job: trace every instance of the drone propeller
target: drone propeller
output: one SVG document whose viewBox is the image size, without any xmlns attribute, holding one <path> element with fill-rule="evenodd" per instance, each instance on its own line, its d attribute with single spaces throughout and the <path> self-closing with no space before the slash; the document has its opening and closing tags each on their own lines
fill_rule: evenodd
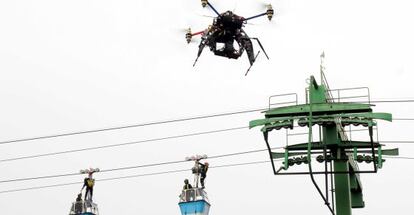
<svg viewBox="0 0 414 215">
<path fill-rule="evenodd" d="M 201 0 L 201 4 L 203 8 L 207 8 L 213 10 L 214 13 L 218 16 L 220 16 L 219 12 L 215 9 L 213 5 L 211 4 L 210 3 L 208 0 Z"/>
<path fill-rule="evenodd" d="M 234 6 L 232 11 L 234 14 L 238 5 L 238 0 L 237 0 L 234 2 Z"/>
<path fill-rule="evenodd" d="M 202 7 L 205 8 L 207 6 L 208 2 L 208 0 L 201 0 Z"/>
<path fill-rule="evenodd" d="M 188 28 L 186 33 L 185 36 L 187 43 L 190 43 L 192 38 L 192 35 L 191 28 Z"/>
<path fill-rule="evenodd" d="M 213 18 L 213 19 L 217 18 L 217 17 L 209 15 L 199 14 L 196 15 L 207 18 Z"/>
<path fill-rule="evenodd" d="M 264 16 L 268 16 L 267 17 L 269 20 L 270 21 L 272 20 L 274 13 L 274 12 L 273 8 L 271 4 L 270 4 L 266 5 L 267 10 L 266 11 L 266 12 L 253 16 L 246 18 L 243 20 L 246 22 L 249 20 L 257 18 Z"/>
<path fill-rule="evenodd" d="M 266 14 L 270 22 L 272 19 L 274 14 L 274 10 L 271 4 L 269 4 L 268 3 L 267 8 Z"/>
<path fill-rule="evenodd" d="M 257 6 L 258 4 L 257 9 L 261 10 L 268 9 L 268 6 L 272 4 L 267 2 L 261 1 L 258 3 L 256 3 Z"/>
<path fill-rule="evenodd" d="M 279 6 L 283 3 L 282 2 L 276 1 L 275 5 L 269 3 L 263 2 L 259 3 L 258 11 L 259 10 L 266 10 L 266 14 L 270 22 L 273 19 L 274 17 L 276 14 L 278 19 L 284 16 L 285 15 L 284 8 L 284 7 Z M 275 0 L 273 0 L 274 3 Z M 270 17 L 272 18 L 269 18 Z"/>
</svg>

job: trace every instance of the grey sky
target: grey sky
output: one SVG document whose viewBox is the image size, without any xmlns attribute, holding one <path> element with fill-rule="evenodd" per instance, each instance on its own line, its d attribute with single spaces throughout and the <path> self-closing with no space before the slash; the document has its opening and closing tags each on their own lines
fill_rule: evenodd
<svg viewBox="0 0 414 215">
<path fill-rule="evenodd" d="M 295 92 L 299 94 L 300 102 L 304 102 L 305 81 L 312 73 L 319 78 L 319 54 L 325 49 L 327 76 L 332 88 L 365 86 L 370 87 L 372 99 L 401 98 L 413 98 L 413 59 L 414 41 L 412 2 L 400 0 L 331 1 L 323 0 L 276 0 L 271 2 L 275 10 L 274 20 L 270 23 L 264 18 L 251 21 L 256 25 L 247 25 L 245 29 L 249 35 L 259 37 L 270 57 L 270 62 L 261 55 L 248 76 L 243 76 L 249 64 L 245 55 L 238 61 L 215 57 L 206 49 L 195 68 L 191 67 L 197 51 L 197 42 L 187 45 L 180 29 L 191 26 L 193 30 L 202 30 L 213 20 L 199 15 L 215 15 L 202 9 L 199 0 L 158 1 L 136 0 L 114 1 L 105 0 L 71 1 L 41 0 L 15 0 L 0 2 L 0 138 L 4 140 L 193 116 L 241 110 L 266 106 L 268 95 Z M 253 129 L 165 141 L 37 159 L 0 163 L 0 180 L 15 178 L 74 172 L 90 167 L 105 169 L 141 164 L 178 160 L 194 154 L 214 155 L 265 148 L 259 129 Z M 207 189 L 212 205 L 210 214 L 302 214 L 310 211 L 314 214 L 329 214 L 307 176 L 272 176 L 270 164 L 209 170 Z M 0 146 L 0 159 L 79 148 L 112 144 L 173 135 L 248 125 L 248 121 L 263 117 L 260 113 L 241 115 L 55 139 L 19 143 Z M 109 214 L 179 214 L 178 197 L 184 178 L 190 177 L 190 172 L 98 183 L 94 194 L 102 215 Z M 406 213 L 412 209 L 410 195 L 413 191 L 412 161 L 389 159 L 379 174 L 362 176 L 366 209 L 354 210 L 356 215 L 373 214 Z M 66 214 L 81 185 L 32 191 L 0 194 L 1 214 Z M 412 122 L 380 123 L 380 140 L 414 140 L 411 130 Z M 245 16 L 255 15 L 263 11 L 260 2 L 251 0 L 237 1 L 216 1 L 211 1 L 219 11 L 236 8 L 236 13 Z M 78 181 L 83 181 L 82 176 L 28 182 L 0 184 L 0 190 Z M 107 177 L 171 170 L 192 167 L 189 163 L 95 175 L 97 179 Z M 414 104 L 378 104 L 375 110 L 392 112 L 395 117 L 414 117 L 411 111 Z M 212 165 L 254 161 L 268 159 L 266 152 L 244 156 L 211 160 Z M 390 147 L 400 147 L 401 156 L 414 156 L 414 144 L 389 144 Z"/>
</svg>

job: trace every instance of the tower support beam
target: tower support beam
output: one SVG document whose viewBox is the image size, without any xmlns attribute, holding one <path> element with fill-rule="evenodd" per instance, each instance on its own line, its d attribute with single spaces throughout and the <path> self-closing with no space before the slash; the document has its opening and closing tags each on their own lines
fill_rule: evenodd
<svg viewBox="0 0 414 215">
<path fill-rule="evenodd" d="M 352 213 L 351 208 L 352 205 L 350 191 L 350 179 L 348 174 L 337 174 L 334 176 L 335 188 L 336 211 L 336 215 L 351 215 Z M 337 160 L 335 161 L 334 162 L 334 170 L 337 171 L 349 171 L 349 167 L 347 161 Z"/>
</svg>

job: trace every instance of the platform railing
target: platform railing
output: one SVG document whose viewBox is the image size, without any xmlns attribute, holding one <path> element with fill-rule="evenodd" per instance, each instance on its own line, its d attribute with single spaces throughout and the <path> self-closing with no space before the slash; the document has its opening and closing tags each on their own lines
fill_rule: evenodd
<svg viewBox="0 0 414 215">
<path fill-rule="evenodd" d="M 298 97 L 296 93 L 287 93 L 289 94 L 284 94 L 274 95 L 270 96 L 268 100 L 269 100 L 268 108 L 269 110 L 272 108 L 288 105 L 298 105 Z"/>
<path fill-rule="evenodd" d="M 355 87 L 353 88 L 349 88 L 333 89 L 329 89 L 330 98 L 328 98 L 328 102 L 351 102 L 366 103 L 370 104 L 371 101 L 369 88 L 367 87 Z"/>
<path fill-rule="evenodd" d="M 201 188 L 190 188 L 192 189 L 187 189 L 183 190 L 180 196 L 180 203 L 183 202 L 187 202 L 203 200 L 207 202 L 209 202 L 208 200 L 207 193 Z"/>
<path fill-rule="evenodd" d="M 75 201 L 77 202 L 73 202 L 72 205 L 69 215 L 76 215 L 84 213 L 91 213 L 97 215 L 99 215 L 98 207 L 97 204 L 94 203 L 90 201 Z"/>
</svg>

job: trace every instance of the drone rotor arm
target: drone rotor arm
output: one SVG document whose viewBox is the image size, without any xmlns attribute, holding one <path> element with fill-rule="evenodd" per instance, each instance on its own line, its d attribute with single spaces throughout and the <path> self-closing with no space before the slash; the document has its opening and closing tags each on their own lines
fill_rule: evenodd
<svg viewBox="0 0 414 215">
<path fill-rule="evenodd" d="M 267 14 L 267 12 L 265 12 L 251 17 L 245 18 L 244 21 L 246 21 L 257 18 L 262 16 L 266 16 Z"/>
<path fill-rule="evenodd" d="M 270 22 L 272 19 L 274 14 L 274 10 L 271 4 L 269 4 L 268 6 L 267 4 L 267 8 L 266 12 L 250 17 L 245 19 L 244 21 L 245 21 L 257 18 L 263 16 L 267 16 Z"/>
<path fill-rule="evenodd" d="M 201 35 L 206 31 L 201 31 L 193 33 L 192 34 L 191 29 L 190 27 L 187 31 L 187 34 L 186 32 L 185 36 L 187 43 L 190 43 L 192 41 L 192 37 L 197 35 Z"/>
<path fill-rule="evenodd" d="M 220 15 L 216 9 L 212 6 L 213 5 L 209 3 L 211 2 L 207 1 L 207 5 L 215 12 L 217 16 L 221 16 Z"/>
<path fill-rule="evenodd" d="M 190 34 L 193 36 L 199 35 L 204 33 L 205 31 L 204 30 L 202 31 L 197 32 Z"/>
</svg>

